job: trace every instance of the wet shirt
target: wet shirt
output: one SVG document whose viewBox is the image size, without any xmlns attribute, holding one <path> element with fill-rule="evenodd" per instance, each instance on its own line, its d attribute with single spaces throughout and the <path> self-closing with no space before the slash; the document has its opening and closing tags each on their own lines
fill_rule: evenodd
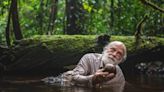
<svg viewBox="0 0 164 92">
<path fill-rule="evenodd" d="M 75 85 L 83 85 L 92 86 L 92 78 L 96 71 L 102 67 L 103 67 L 103 62 L 101 60 L 102 54 L 94 53 L 91 53 L 84 55 L 79 62 L 73 71 L 69 71 L 68 74 L 71 73 L 72 77 L 72 83 Z M 102 86 L 107 86 L 105 85 L 111 86 L 115 85 L 116 87 L 117 85 L 120 86 L 118 85 L 124 86 L 125 82 L 124 76 L 122 72 L 122 71 L 118 65 L 116 65 L 116 76 L 112 79 L 108 81 L 103 83 Z"/>
</svg>

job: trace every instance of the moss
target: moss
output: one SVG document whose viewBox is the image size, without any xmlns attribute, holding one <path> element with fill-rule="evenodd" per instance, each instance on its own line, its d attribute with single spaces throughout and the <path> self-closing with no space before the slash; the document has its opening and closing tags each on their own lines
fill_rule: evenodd
<svg viewBox="0 0 164 92">
<path fill-rule="evenodd" d="M 47 47 L 50 51 L 54 52 L 63 53 L 83 53 L 84 51 L 94 49 L 92 48 L 96 46 L 96 35 L 53 35 L 49 36 L 45 35 L 35 35 L 34 37 L 23 40 L 26 41 L 26 44 L 42 44 L 42 46 Z M 143 40 L 141 45 L 139 49 L 136 50 L 134 44 L 135 46 L 135 43 L 134 36 L 111 36 L 111 41 L 118 40 L 118 41 L 122 41 L 127 47 L 127 51 L 130 53 L 137 52 L 135 51 L 145 49 L 150 49 L 159 45 L 160 45 L 164 46 L 164 38 L 154 37 L 149 38 L 145 37 L 143 37 Z"/>
<path fill-rule="evenodd" d="M 37 35 L 38 36 L 34 36 L 34 37 L 30 39 L 37 40 L 39 42 L 41 42 L 45 44 L 46 44 L 47 47 L 51 50 L 55 52 L 59 50 L 65 52 L 69 52 L 67 51 L 72 52 L 76 51 L 80 52 L 84 51 L 84 50 L 93 46 L 95 37 L 93 36 L 84 36 L 76 35 L 72 36 L 66 35 L 61 35 L 45 36 L 46 35 L 41 36 Z"/>
<path fill-rule="evenodd" d="M 43 71 L 39 69 L 51 70 L 54 70 L 59 69 L 64 66 L 76 64 L 85 53 L 92 52 L 101 52 L 101 51 L 96 49 L 100 49 L 102 50 L 102 47 L 98 48 L 96 47 L 99 45 L 96 45 L 96 35 L 54 35 L 50 36 L 42 35 L 36 35 L 34 37 L 22 40 L 15 46 L 13 55 L 14 56 L 14 60 L 11 61 L 13 62 L 9 62 L 10 67 L 9 71 L 13 72 L 14 68 L 15 70 L 15 71 L 19 70 L 23 70 L 34 71 L 32 70 L 39 71 Z M 111 41 L 118 40 L 118 41 L 122 41 L 127 47 L 128 55 L 129 53 L 131 54 L 136 53 L 139 51 L 143 52 L 146 49 L 151 49 L 158 46 L 164 46 L 164 38 L 153 37 L 151 38 L 143 38 L 143 43 L 141 44 L 141 48 L 136 50 L 135 48 L 134 41 L 134 37 L 132 36 L 111 36 Z"/>
</svg>

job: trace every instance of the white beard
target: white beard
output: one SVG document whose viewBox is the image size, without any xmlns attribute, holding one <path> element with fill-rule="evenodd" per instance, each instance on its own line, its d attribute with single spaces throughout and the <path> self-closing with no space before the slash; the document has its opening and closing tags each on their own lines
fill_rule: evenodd
<svg viewBox="0 0 164 92">
<path fill-rule="evenodd" d="M 107 57 L 107 56 L 103 54 L 102 59 L 104 65 L 109 64 L 115 64 L 115 63 L 112 59 Z"/>
<path fill-rule="evenodd" d="M 120 63 L 121 62 L 115 59 L 111 59 L 113 58 L 108 57 L 108 55 L 105 51 L 102 56 L 102 60 L 105 66 L 107 64 L 111 64 L 115 65 Z"/>
</svg>

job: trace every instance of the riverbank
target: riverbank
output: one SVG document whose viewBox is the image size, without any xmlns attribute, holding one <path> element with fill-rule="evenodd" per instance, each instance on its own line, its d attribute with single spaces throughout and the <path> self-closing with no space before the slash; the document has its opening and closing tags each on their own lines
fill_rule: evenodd
<svg viewBox="0 0 164 92">
<path fill-rule="evenodd" d="M 97 53 L 101 53 L 103 49 L 103 38 L 99 37 L 101 38 L 101 40 L 99 44 L 98 37 L 99 36 L 91 35 L 57 35 L 51 36 L 43 35 L 41 36 L 37 35 L 37 36 L 19 41 L 14 42 L 13 47 L 9 48 L 1 48 L 0 57 L 1 69 L 3 73 L 8 74 L 59 74 L 69 69 L 65 68 L 67 66 L 72 65 L 76 65 L 77 63 L 80 59 L 85 53 L 91 53 L 95 52 Z M 162 56 L 164 53 L 164 38 L 152 37 L 148 37 L 150 38 L 143 37 L 143 41 L 141 45 L 140 44 L 140 49 L 136 49 L 135 46 L 135 41 L 133 36 L 110 36 L 110 37 L 107 42 L 113 41 L 116 40 L 124 42 L 127 47 L 128 55 L 128 57 L 125 63 L 121 64 L 123 71 L 126 71 L 133 70 L 132 68 L 138 63 L 142 62 L 157 61 L 159 60 L 163 62 L 164 60 Z"/>
</svg>

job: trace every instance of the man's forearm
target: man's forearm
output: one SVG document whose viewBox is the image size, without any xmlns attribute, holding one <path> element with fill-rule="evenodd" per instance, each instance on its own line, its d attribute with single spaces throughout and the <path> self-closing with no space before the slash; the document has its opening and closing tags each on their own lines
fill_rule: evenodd
<svg viewBox="0 0 164 92">
<path fill-rule="evenodd" d="M 87 84 L 92 85 L 92 79 L 93 75 L 83 76 L 85 75 L 74 75 L 73 77 L 73 81 L 78 84 Z"/>
</svg>

